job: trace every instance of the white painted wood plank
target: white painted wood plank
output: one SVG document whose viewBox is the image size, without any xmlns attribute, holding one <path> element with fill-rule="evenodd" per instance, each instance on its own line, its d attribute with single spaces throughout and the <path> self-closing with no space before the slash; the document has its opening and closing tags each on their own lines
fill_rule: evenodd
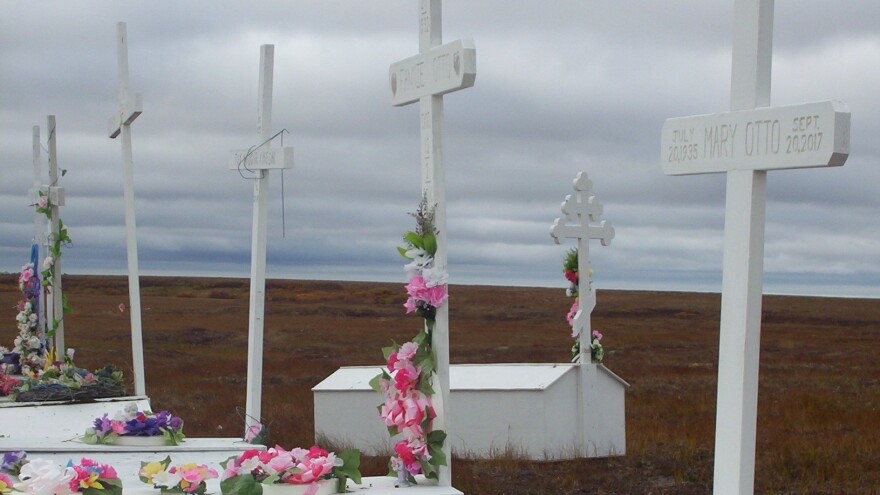
<svg viewBox="0 0 880 495">
<path fill-rule="evenodd" d="M 661 155 L 664 173 L 668 175 L 678 175 L 725 172 L 731 170 L 768 170 L 836 166 L 842 166 L 849 154 L 850 113 L 846 105 L 838 101 L 822 102 L 667 119 L 661 133 Z"/>
</svg>

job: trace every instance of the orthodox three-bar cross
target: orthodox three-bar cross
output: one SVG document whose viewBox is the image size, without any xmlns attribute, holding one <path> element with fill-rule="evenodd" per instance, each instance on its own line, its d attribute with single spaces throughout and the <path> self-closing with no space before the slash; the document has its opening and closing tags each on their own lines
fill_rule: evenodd
<svg viewBox="0 0 880 495">
<path fill-rule="evenodd" d="M 749 494 L 753 492 L 755 452 L 767 170 L 843 165 L 849 153 L 850 115 L 844 104 L 834 101 L 770 108 L 770 92 L 774 1 L 770 0 L 735 0 L 730 112 L 710 115 L 669 119 L 664 123 L 661 139 L 661 158 L 665 174 L 676 175 L 727 172 L 727 179 L 720 334 L 714 477 L 714 494 Z"/>
<path fill-rule="evenodd" d="M 443 108 L 443 94 L 473 86 L 476 75 L 476 54 L 473 41 L 468 39 L 441 45 L 441 0 L 419 0 L 419 54 L 391 65 L 389 72 L 392 105 L 398 107 L 419 101 L 420 118 L 422 190 L 429 206 L 434 206 L 435 226 L 438 231 L 437 240 L 437 249 L 434 259 L 435 267 L 443 271 L 447 269 L 445 178 L 443 163 L 443 135 L 442 130 Z M 441 398 L 434 424 L 436 429 L 443 429 L 449 434 L 449 423 L 447 413 L 449 401 L 449 331 L 448 302 L 437 309 L 432 345 L 436 358 L 436 370 L 439 384 L 434 384 Z M 439 473 L 439 485 L 451 487 L 451 469 L 441 465 Z M 443 451 L 450 455 L 448 439 L 444 444 Z"/>
<path fill-rule="evenodd" d="M 130 124 L 143 112 L 143 101 L 141 93 L 131 93 L 129 89 L 129 79 L 126 23 L 120 21 L 117 26 L 118 92 L 119 108 L 109 121 L 108 132 L 110 138 L 121 137 L 124 183 L 125 218 L 127 246 L 128 276 L 133 363 L 135 395 L 146 395 L 145 386 L 140 291 L 134 198 L 132 144 Z"/>
<path fill-rule="evenodd" d="M 253 174 L 253 211 L 252 230 L 248 354 L 248 364 L 245 432 L 251 426 L 259 423 L 261 416 L 261 394 L 262 380 L 266 263 L 267 241 L 267 208 L 269 185 L 269 169 L 290 169 L 293 165 L 293 147 L 271 148 L 272 126 L 272 106 L 274 63 L 274 45 L 261 45 L 260 50 L 260 71 L 259 75 L 257 133 L 258 143 L 249 149 L 232 151 L 228 168 L 238 171 Z"/>
<path fill-rule="evenodd" d="M 591 348 L 592 332 L 590 315 L 596 304 L 596 298 L 590 278 L 589 240 L 598 239 L 603 246 L 608 246 L 615 235 L 614 229 L 609 222 L 603 220 L 597 225 L 591 224 L 599 221 L 604 209 L 602 204 L 592 193 L 592 182 L 585 172 L 580 172 L 573 181 L 574 195 L 567 195 L 561 206 L 561 211 L 565 216 L 556 219 L 550 229 L 550 233 L 556 243 L 560 244 L 562 239 L 572 238 L 577 240 L 578 278 L 578 309 L 572 321 L 573 331 L 578 337 L 580 353 L 579 358 L 579 381 L 578 392 L 579 422 L 578 427 L 582 446 L 587 447 L 587 428 L 586 421 L 595 421 L 595 418 L 586 418 L 584 389 L 586 382 L 586 364 L 591 363 Z M 566 225 L 566 219 L 573 222 L 573 225 Z"/>
</svg>

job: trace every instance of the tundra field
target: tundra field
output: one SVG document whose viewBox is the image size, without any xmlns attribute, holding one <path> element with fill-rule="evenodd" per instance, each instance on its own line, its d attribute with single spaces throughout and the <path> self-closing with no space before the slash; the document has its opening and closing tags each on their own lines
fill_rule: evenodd
<svg viewBox="0 0 880 495">
<path fill-rule="evenodd" d="M 454 486 L 469 495 L 572 494 L 705 494 L 711 492 L 720 296 L 716 294 L 600 290 L 592 326 L 604 332 L 605 364 L 633 386 L 626 393 L 627 453 L 625 457 L 548 462 L 525 461 L 514 452 L 500 452 L 490 460 L 453 459 Z M 880 300 L 777 296 L 764 296 L 755 493 L 838 494 L 880 493 Z M 314 443 L 312 387 L 342 365 L 381 365 L 381 348 L 392 340 L 405 341 L 416 334 L 421 319 L 403 313 L 404 284 L 274 280 L 267 283 L 263 415 L 270 427 L 270 441 L 288 448 Z M 248 303 L 247 279 L 146 277 L 141 279 L 147 391 L 155 409 L 167 409 L 184 418 L 188 436 L 240 436 L 245 393 Z M 572 341 L 564 317 L 572 301 L 560 289 L 475 286 L 450 286 L 451 362 L 456 363 L 567 362 Z M 65 318 L 67 345 L 76 349 L 77 365 L 92 369 L 112 362 L 131 376 L 129 314 L 118 306 L 128 302 L 126 277 L 65 276 L 64 288 L 74 312 Z M 20 297 L 14 274 L 0 275 L 0 308 L 6 308 L 4 324 L 0 325 L 0 345 L 10 346 L 16 333 L 14 305 Z M 386 459 L 366 458 L 361 467 L 365 475 L 387 473 Z"/>
</svg>

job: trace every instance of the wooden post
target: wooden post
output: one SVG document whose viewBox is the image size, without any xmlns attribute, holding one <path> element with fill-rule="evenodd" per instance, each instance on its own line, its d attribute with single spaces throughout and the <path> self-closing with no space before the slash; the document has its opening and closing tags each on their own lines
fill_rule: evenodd
<svg viewBox="0 0 880 495">
<path fill-rule="evenodd" d="M 664 124 L 661 139 L 661 158 L 666 173 L 674 175 L 727 172 L 722 298 L 720 322 L 719 364 L 714 477 L 714 494 L 744 494 L 753 493 L 756 432 L 767 170 L 843 165 L 849 153 L 850 115 L 844 104 L 834 101 L 769 108 L 772 49 L 773 0 L 735 0 L 730 113 L 670 119 Z"/>
<path fill-rule="evenodd" d="M 269 169 L 292 168 L 293 147 L 271 148 L 272 126 L 272 106 L 274 59 L 274 45 L 261 45 L 260 50 L 257 132 L 258 144 L 250 149 L 233 151 L 229 168 L 254 173 L 250 290 L 248 334 L 248 374 L 247 378 L 245 435 L 250 426 L 259 423 L 261 419 L 261 396 L 263 360 L 266 252 L 267 248 L 267 205 L 269 186 Z"/>
<path fill-rule="evenodd" d="M 143 111 L 142 97 L 141 93 L 131 94 L 129 90 L 128 52 L 127 47 L 127 24 L 120 21 L 117 26 L 118 92 L 119 109 L 109 122 L 109 138 L 115 138 L 121 135 L 124 183 L 125 218 L 127 247 L 129 296 L 130 302 L 131 337 L 135 395 L 146 395 L 144 371 L 143 342 L 141 322 L 141 309 L 134 195 L 132 146 L 130 125 Z"/>
<path fill-rule="evenodd" d="M 394 64 L 390 67 L 389 74 L 393 105 L 398 107 L 419 101 L 420 125 L 420 150 L 422 190 L 429 205 L 434 207 L 434 224 L 438 232 L 434 266 L 438 271 L 447 272 L 445 173 L 443 161 L 443 94 L 473 86 L 476 75 L 476 54 L 472 40 L 461 40 L 442 46 L 441 0 L 419 0 L 419 54 Z M 435 402 L 436 416 L 433 427 L 450 432 L 449 416 L 449 302 L 437 308 L 432 344 L 436 359 L 437 384 L 433 385 L 441 400 Z M 448 456 L 448 466 L 439 466 L 439 486 L 451 486 L 451 455 L 448 439 L 444 442 L 443 450 Z"/>
</svg>

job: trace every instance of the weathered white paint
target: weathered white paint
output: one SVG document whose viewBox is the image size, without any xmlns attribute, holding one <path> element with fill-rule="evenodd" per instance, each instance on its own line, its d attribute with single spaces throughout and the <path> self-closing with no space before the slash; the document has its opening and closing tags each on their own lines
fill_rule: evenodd
<svg viewBox="0 0 880 495">
<path fill-rule="evenodd" d="M 53 198 L 59 203 L 51 202 L 50 210 L 51 214 L 49 243 L 58 238 L 60 230 L 60 208 L 63 204 L 64 194 L 63 189 L 59 185 L 59 174 L 57 162 L 57 134 L 56 119 L 54 115 L 48 115 L 47 120 L 49 176 L 49 199 Z M 49 295 L 50 300 L 47 304 L 47 308 L 51 308 L 51 312 L 47 312 L 47 321 L 50 329 L 53 325 L 53 321 L 57 320 L 58 324 L 55 330 L 54 348 L 59 355 L 65 353 L 63 301 L 63 285 L 61 263 L 61 258 L 55 259 L 52 269 L 53 279 L 53 286 Z M 34 269 L 39 270 L 40 266 Z"/>
<path fill-rule="evenodd" d="M 766 170 L 777 168 L 800 168 L 843 164 L 849 152 L 849 115 L 842 104 L 835 102 L 795 106 L 790 108 L 753 110 L 758 107 L 770 107 L 770 96 L 774 0 L 735 0 L 731 85 L 731 110 L 741 116 L 755 116 L 769 121 L 769 130 L 773 133 L 773 123 L 777 116 L 782 127 L 784 118 L 799 142 L 809 143 L 807 136 L 826 131 L 832 130 L 833 146 L 830 150 L 822 146 L 819 155 L 799 152 L 783 157 L 782 141 L 779 153 L 757 159 L 733 153 L 737 147 L 732 139 L 731 156 L 711 163 L 703 162 L 669 168 L 667 173 L 701 173 L 727 170 L 722 299 L 720 322 L 719 364 L 714 476 L 714 494 L 748 494 L 753 493 L 756 433 L 766 191 Z M 691 135 L 688 128 L 672 124 L 673 140 L 677 129 L 682 137 Z M 661 162 L 668 162 L 669 146 L 661 149 Z M 730 122 L 741 126 L 743 121 L 734 119 Z M 706 122 L 705 116 L 691 122 Z M 667 134 L 663 143 L 672 143 Z M 774 167 L 772 163 L 781 163 L 783 167 Z"/>
<path fill-rule="evenodd" d="M 293 149 L 289 147 L 281 148 L 271 148 L 270 138 L 272 134 L 272 102 L 274 59 L 274 45 L 261 45 L 260 50 L 260 65 L 258 95 L 258 116 L 257 137 L 259 141 L 255 148 L 233 151 L 230 160 L 230 169 L 251 171 L 254 175 L 251 260 L 248 355 L 248 370 L 246 400 L 246 415 L 245 432 L 249 426 L 259 422 L 261 415 L 261 399 L 263 352 L 266 256 L 267 242 L 267 202 L 269 186 L 269 170 L 277 168 L 291 168 L 293 163 Z"/>
<path fill-rule="evenodd" d="M 449 440 L 454 454 L 487 458 L 508 450 L 535 460 L 621 455 L 625 453 L 624 393 L 628 384 L 603 366 L 588 363 L 582 367 L 588 370 L 585 389 L 591 403 L 589 421 L 595 425 L 584 445 L 580 436 L 577 386 L 580 369 L 576 364 L 518 364 L 450 365 L 450 403 L 449 413 L 456 427 Z M 357 446 L 368 455 L 387 455 L 393 444 L 376 412 L 376 392 L 369 387 L 369 380 L 378 373 L 379 367 L 342 367 L 313 388 L 315 408 L 315 425 L 317 437 Z"/>
<path fill-rule="evenodd" d="M 443 134 L 442 130 L 443 108 L 443 94 L 473 85 L 476 65 L 473 42 L 468 40 L 442 47 L 441 0 L 419 0 L 419 55 L 394 64 L 389 68 L 389 81 L 391 88 L 393 105 L 404 105 L 419 100 L 422 188 L 429 205 L 434 205 L 435 226 L 438 231 L 437 240 L 437 249 L 434 259 L 435 267 L 443 271 L 447 270 L 445 171 L 443 164 Z M 433 427 L 451 433 L 451 428 L 446 411 L 449 406 L 449 320 L 449 302 L 437 309 L 432 345 L 436 359 L 437 383 L 433 384 L 437 396 L 434 404 L 437 415 Z M 439 486 L 451 486 L 451 467 L 442 465 L 439 469 Z M 407 80 L 403 83 L 397 79 L 396 67 L 403 68 L 407 75 Z M 456 52 L 458 54 L 460 81 L 455 68 Z M 448 439 L 443 448 L 448 453 Z"/>
<path fill-rule="evenodd" d="M 131 339 L 135 394 L 145 396 L 145 388 L 141 308 L 134 194 L 132 146 L 130 125 L 142 112 L 142 94 L 129 92 L 129 80 L 127 38 L 127 24 L 121 21 L 117 25 L 118 98 L 119 107 L 117 111 L 110 119 L 108 134 L 111 139 L 121 135 L 121 142 L 123 169 L 126 235 L 129 295 L 129 312 L 131 324 Z"/>
<path fill-rule="evenodd" d="M 668 119 L 664 124 L 661 135 L 661 152 L 664 172 L 669 175 L 677 175 L 724 172 L 732 170 L 760 170 L 836 166 L 842 166 L 849 154 L 850 114 L 844 103 L 834 101 L 754 109 L 698 116 Z"/>
<path fill-rule="evenodd" d="M 476 52 L 472 38 L 452 42 L 429 50 L 391 65 L 389 72 L 392 105 L 399 106 L 410 104 L 425 96 L 440 95 L 473 86 L 476 75 Z"/>
<path fill-rule="evenodd" d="M 598 221 L 604 209 L 597 198 L 591 195 L 592 183 L 585 172 L 579 172 L 573 182 L 574 195 L 567 195 L 561 206 L 561 210 L 565 217 L 557 218 L 551 226 L 550 233 L 557 245 L 565 238 L 577 239 L 579 280 L 578 287 L 578 310 L 573 319 L 573 329 L 577 332 L 580 346 L 580 364 L 586 364 L 591 362 L 591 348 L 592 332 L 590 316 L 596 304 L 596 297 L 589 274 L 591 270 L 589 254 L 589 240 L 598 238 L 603 246 L 609 245 L 614 236 L 614 230 L 609 222 L 602 220 L 597 227 L 590 224 Z M 575 408 L 579 419 L 577 427 L 581 440 L 580 445 L 588 447 L 592 431 L 601 430 L 608 418 L 598 418 L 595 409 L 601 402 L 585 393 L 590 381 L 590 366 L 581 366 L 579 370 L 579 383 L 576 387 L 577 403 Z M 573 225 L 565 225 L 566 219 L 576 223 Z"/>
</svg>

